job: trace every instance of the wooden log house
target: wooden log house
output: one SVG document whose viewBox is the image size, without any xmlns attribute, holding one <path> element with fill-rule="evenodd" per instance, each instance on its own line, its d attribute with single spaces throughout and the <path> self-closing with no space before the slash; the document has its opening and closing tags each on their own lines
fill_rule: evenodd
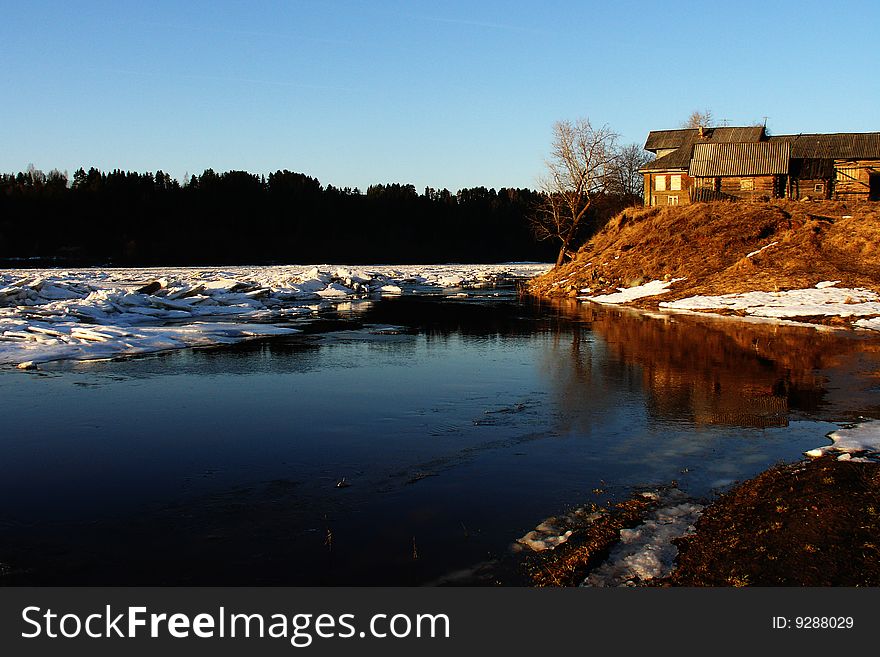
<svg viewBox="0 0 880 657">
<path fill-rule="evenodd" d="M 640 169 L 644 176 L 644 197 L 646 206 L 681 205 L 697 201 L 718 200 L 766 200 L 772 198 L 870 200 L 880 200 L 880 132 L 864 133 L 808 134 L 768 136 L 763 126 L 725 127 L 651 131 L 644 147 L 658 157 Z"/>
</svg>

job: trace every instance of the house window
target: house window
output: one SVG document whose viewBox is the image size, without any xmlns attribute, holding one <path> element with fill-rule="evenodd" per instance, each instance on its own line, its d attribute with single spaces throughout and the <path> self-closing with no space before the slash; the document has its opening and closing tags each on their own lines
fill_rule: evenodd
<svg viewBox="0 0 880 657">
<path fill-rule="evenodd" d="M 660 175 L 655 177 L 655 191 L 666 191 L 666 175 Z"/>
<path fill-rule="evenodd" d="M 818 183 L 814 185 L 814 192 L 820 193 L 824 193 L 824 184 L 822 183 Z"/>
<path fill-rule="evenodd" d="M 673 206 L 679 204 L 679 196 L 677 195 L 669 195 L 667 198 L 667 205 Z"/>
<path fill-rule="evenodd" d="M 670 175 L 670 190 L 681 190 L 681 175 Z"/>
<path fill-rule="evenodd" d="M 750 178 L 741 178 L 740 181 L 740 190 L 754 190 L 754 179 Z"/>
</svg>

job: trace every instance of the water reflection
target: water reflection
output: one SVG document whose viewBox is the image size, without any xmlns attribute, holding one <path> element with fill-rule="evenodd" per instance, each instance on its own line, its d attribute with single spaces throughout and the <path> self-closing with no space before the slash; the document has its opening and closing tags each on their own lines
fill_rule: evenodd
<svg viewBox="0 0 880 657">
<path fill-rule="evenodd" d="M 876 415 L 880 410 L 876 393 L 880 366 L 880 344 L 874 335 L 837 330 L 743 321 L 702 315 L 659 314 L 562 301 L 549 304 L 560 316 L 581 324 L 582 331 L 572 330 L 568 346 L 556 345 L 554 356 L 548 357 L 549 379 L 556 383 L 557 394 L 573 411 L 583 406 L 584 399 L 605 387 L 621 365 L 629 376 L 636 375 L 646 396 L 646 410 L 653 417 L 702 425 L 724 425 L 761 428 L 786 426 L 791 418 L 808 417 L 827 420 L 854 419 L 861 415 Z M 601 372 L 592 371 L 600 347 L 609 357 L 600 360 Z M 568 352 L 568 365 L 560 355 L 565 348 Z"/>
<path fill-rule="evenodd" d="M 542 518 L 589 499 L 597 487 L 622 497 L 634 486 L 665 484 L 674 479 L 689 493 L 701 495 L 821 444 L 829 422 L 880 415 L 877 394 L 880 342 L 857 334 L 685 315 L 655 315 L 573 303 L 507 299 L 401 298 L 341 306 L 306 325 L 304 334 L 216 349 L 197 349 L 113 362 L 55 365 L 38 372 L 0 371 L 4 429 L 0 445 L 0 562 L 14 565 L 13 583 L 172 583 L 415 584 L 498 553 Z M 420 559 L 412 561 L 412 545 L 417 540 Z M 332 554 L 325 542 L 328 530 L 334 537 Z M 335 487 L 344 475 L 351 487 Z"/>
</svg>

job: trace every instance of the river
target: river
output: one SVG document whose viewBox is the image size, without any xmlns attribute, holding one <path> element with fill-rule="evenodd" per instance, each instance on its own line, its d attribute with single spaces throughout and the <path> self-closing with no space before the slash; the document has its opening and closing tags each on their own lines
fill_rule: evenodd
<svg viewBox="0 0 880 657">
<path fill-rule="evenodd" d="M 448 297 L 407 296 L 347 302 L 325 310 L 301 333 L 221 347 L 188 349 L 109 361 L 49 363 L 34 371 L 0 369 L 0 584 L 413 585 L 432 583 L 479 563 L 506 558 L 512 543 L 547 517 L 588 502 L 607 503 L 651 487 L 675 485 L 692 498 L 706 499 L 777 462 L 799 459 L 805 450 L 827 444 L 826 434 L 844 423 L 880 417 L 877 394 L 880 343 L 858 333 L 680 314 L 652 314 L 571 302 L 538 302 L 507 291 Z"/>
</svg>

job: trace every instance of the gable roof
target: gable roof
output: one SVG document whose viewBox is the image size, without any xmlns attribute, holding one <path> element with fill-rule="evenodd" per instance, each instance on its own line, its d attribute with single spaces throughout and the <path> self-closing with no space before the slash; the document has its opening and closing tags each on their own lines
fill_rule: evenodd
<svg viewBox="0 0 880 657">
<path fill-rule="evenodd" d="M 689 168 L 694 147 L 699 144 L 714 143 L 737 143 L 760 142 L 764 137 L 764 126 L 748 126 L 744 127 L 727 127 L 705 128 L 703 138 L 699 136 L 699 128 L 672 130 L 650 131 L 645 146 L 645 150 L 657 150 L 673 148 L 678 149 L 652 161 L 641 168 L 641 172 L 668 170 L 685 170 Z"/>
<path fill-rule="evenodd" d="M 704 127 L 704 137 L 700 138 L 698 128 L 689 128 L 685 129 L 650 131 L 644 147 L 645 150 L 654 151 L 663 149 L 678 148 L 704 141 L 724 143 L 755 142 L 764 139 L 764 126 L 747 126 L 743 127 Z"/>
<path fill-rule="evenodd" d="M 738 176 L 750 176 L 788 174 L 791 149 L 790 143 L 782 141 L 774 142 L 765 141 L 749 143 L 699 143 L 694 145 L 693 154 L 689 168 L 689 175 L 695 177 Z"/>
<path fill-rule="evenodd" d="M 661 157 L 657 158 L 646 164 L 639 169 L 640 172 L 672 170 L 686 170 L 689 166 L 691 155 L 692 146 L 688 145 L 687 147 L 683 147 Z"/>
<path fill-rule="evenodd" d="M 649 132 L 644 148 L 645 150 L 652 151 L 674 148 L 678 148 L 692 140 L 692 135 L 697 134 L 697 129 L 679 129 L 675 130 L 658 130 Z"/>
</svg>

